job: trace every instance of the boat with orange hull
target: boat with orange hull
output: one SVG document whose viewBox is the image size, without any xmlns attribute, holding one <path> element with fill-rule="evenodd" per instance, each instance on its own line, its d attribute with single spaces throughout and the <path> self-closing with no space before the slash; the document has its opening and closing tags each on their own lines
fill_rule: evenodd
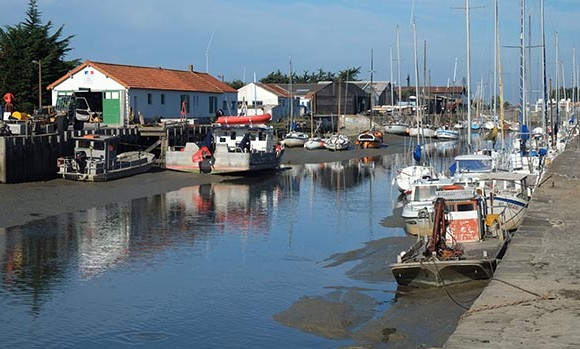
<svg viewBox="0 0 580 349">
<path fill-rule="evenodd" d="M 369 148 L 380 148 L 383 144 L 383 132 L 376 130 L 366 130 L 359 135 L 357 139 L 357 143 L 359 147 L 364 149 Z"/>
<path fill-rule="evenodd" d="M 254 124 L 264 124 L 271 120 L 271 114 L 261 114 L 259 115 L 233 116 L 219 116 L 215 123 L 228 125 L 241 124 L 251 125 Z"/>
</svg>

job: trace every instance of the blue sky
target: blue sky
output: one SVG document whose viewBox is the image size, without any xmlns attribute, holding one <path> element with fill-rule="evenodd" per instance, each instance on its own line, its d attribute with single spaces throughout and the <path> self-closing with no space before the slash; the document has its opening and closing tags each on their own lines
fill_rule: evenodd
<svg viewBox="0 0 580 349">
<path fill-rule="evenodd" d="M 369 79 L 371 47 L 374 52 L 374 80 L 390 80 L 390 48 L 396 59 L 396 25 L 400 28 L 401 48 L 401 72 L 403 84 L 408 73 L 414 86 L 412 16 L 417 20 L 420 81 L 423 82 L 423 43 L 427 42 L 427 66 L 433 85 L 445 85 L 453 78 L 454 64 L 457 57 L 457 82 L 466 76 L 466 39 L 465 0 L 319 0 L 315 1 L 275 0 L 218 0 L 208 1 L 186 0 L 103 0 L 97 1 L 37 0 L 44 22 L 51 20 L 56 27 L 64 25 L 64 35 L 75 35 L 69 57 L 104 62 L 183 69 L 192 63 L 197 71 L 208 71 L 215 76 L 224 75 L 226 80 L 238 79 L 250 82 L 256 72 L 258 79 L 275 70 L 288 71 L 291 56 L 293 70 L 299 74 L 323 69 L 334 72 L 354 66 L 361 66 L 360 79 Z M 555 31 L 560 35 L 560 58 L 564 62 L 567 86 L 572 84 L 572 47 L 580 47 L 580 26 L 576 24 L 580 15 L 580 2 L 576 0 L 545 0 L 547 52 L 549 77 L 555 78 Z M 489 97 L 493 71 L 493 0 L 471 0 L 471 38 L 472 94 L 483 78 L 484 96 Z M 505 46 L 519 45 L 520 0 L 500 0 L 501 43 Z M 513 102 L 517 102 L 519 69 L 519 50 L 511 48 L 502 48 L 505 96 Z M 24 19 L 28 0 L 0 0 L 0 25 L 14 25 Z M 527 0 L 527 14 L 532 15 L 532 45 L 540 45 L 540 0 Z M 540 88 L 540 48 L 532 49 L 532 86 L 535 91 Z M 395 82 L 398 78 L 396 61 L 393 66 Z"/>
</svg>

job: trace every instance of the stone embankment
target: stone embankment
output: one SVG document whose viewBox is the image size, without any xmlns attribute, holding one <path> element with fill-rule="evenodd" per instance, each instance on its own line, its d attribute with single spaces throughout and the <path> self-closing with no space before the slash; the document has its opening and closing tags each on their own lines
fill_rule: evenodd
<svg viewBox="0 0 580 349">
<path fill-rule="evenodd" d="M 554 160 L 544 178 L 544 182 L 536 191 L 527 211 L 526 217 L 511 244 L 493 279 L 470 309 L 462 317 L 455 332 L 448 340 L 443 348 L 580 348 L 580 209 L 580 147 L 577 138 Z"/>
</svg>

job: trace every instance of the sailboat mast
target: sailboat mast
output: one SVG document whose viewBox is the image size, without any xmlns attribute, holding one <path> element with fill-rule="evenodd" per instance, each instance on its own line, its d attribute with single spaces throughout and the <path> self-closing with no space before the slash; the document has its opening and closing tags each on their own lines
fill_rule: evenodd
<svg viewBox="0 0 580 349">
<path fill-rule="evenodd" d="M 520 124 L 520 129 L 523 133 L 523 128 L 526 122 L 526 71 L 525 66 L 526 62 L 525 51 L 525 0 L 521 0 L 521 20 L 520 43 L 520 116 L 519 120 Z"/>
<path fill-rule="evenodd" d="M 397 39 L 397 60 L 398 78 L 397 76 L 398 84 L 398 97 L 399 101 L 400 101 L 402 97 L 401 84 L 402 84 L 401 79 L 401 70 L 400 49 L 400 41 L 399 30 L 399 26 L 397 25 L 396 29 L 397 29 L 396 33 Z M 399 105 L 398 112 L 399 118 L 400 119 L 401 114 L 401 110 Z"/>
<path fill-rule="evenodd" d="M 468 149 L 471 153 L 471 78 L 470 55 L 470 24 L 469 11 L 470 13 L 469 4 L 469 0 L 466 0 L 466 30 L 467 52 L 467 107 L 468 129 Z"/>
<path fill-rule="evenodd" d="M 371 52 L 370 73 L 370 121 L 369 130 L 372 129 L 373 119 L 374 98 L 375 98 L 374 94 L 373 83 L 374 61 L 373 63 L 373 48 L 371 48 Z"/>
<path fill-rule="evenodd" d="M 293 99 L 293 83 L 292 68 L 292 64 L 291 57 L 289 57 L 289 77 L 290 107 L 290 126 L 292 130 L 292 127 L 294 110 Z"/>
<path fill-rule="evenodd" d="M 393 80 L 393 56 L 392 47 L 390 47 L 390 88 L 391 106 L 394 106 L 394 99 Z"/>
<path fill-rule="evenodd" d="M 502 149 L 505 149 L 505 132 L 506 134 L 504 119 L 504 111 L 503 88 L 503 80 L 502 75 L 501 56 L 500 39 L 499 20 L 496 27 L 496 34 L 497 42 L 496 40 L 497 62 L 497 70 L 499 81 L 499 92 L 500 114 L 500 118 L 502 134 Z M 497 6 L 497 0 L 496 3 Z M 498 15 L 499 18 L 499 12 Z"/>
<path fill-rule="evenodd" d="M 494 77 L 493 100 L 493 114 L 494 118 L 497 118 L 497 94 L 498 78 L 497 74 L 498 74 L 497 70 L 498 64 L 498 50 L 497 43 L 494 46 Z M 498 42 L 498 0 L 495 0 L 494 17 L 494 43 Z"/>
<path fill-rule="evenodd" d="M 546 63 L 546 49 L 544 19 L 544 0 L 541 0 L 541 20 L 542 42 L 542 66 L 543 88 L 543 97 L 544 101 L 543 106 L 543 119 L 542 126 L 545 133 L 546 131 L 546 127 L 548 123 L 548 97 L 549 99 L 548 92 L 547 80 Z"/>
<path fill-rule="evenodd" d="M 414 39 L 414 53 L 415 73 L 415 77 L 416 99 L 416 121 L 418 130 L 417 135 L 417 144 L 420 144 L 420 133 L 421 127 L 420 120 L 419 105 L 420 107 L 419 98 L 419 77 L 418 68 L 417 45 L 417 38 L 416 21 L 417 20 L 413 19 Z"/>
<path fill-rule="evenodd" d="M 559 111 L 560 107 L 559 98 L 559 46 L 559 34 L 557 31 L 555 34 L 556 56 L 556 66 L 555 79 L 556 79 L 555 83 L 556 93 L 555 92 L 556 99 L 556 120 L 554 125 L 553 132 L 556 142 L 557 140 L 557 136 L 559 125 Z"/>
</svg>

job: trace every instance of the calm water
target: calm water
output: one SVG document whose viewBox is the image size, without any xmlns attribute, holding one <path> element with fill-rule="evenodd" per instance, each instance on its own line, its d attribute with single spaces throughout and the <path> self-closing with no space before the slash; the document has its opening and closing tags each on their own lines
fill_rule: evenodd
<svg viewBox="0 0 580 349">
<path fill-rule="evenodd" d="M 330 339 L 286 326 L 274 320 L 272 316 L 285 310 L 302 297 L 328 294 L 330 287 L 356 288 L 375 299 L 377 315 L 394 303 L 396 282 L 366 282 L 349 278 L 345 272 L 354 266 L 349 264 L 328 268 L 325 260 L 333 254 L 361 248 L 368 241 L 388 237 L 405 236 L 402 228 L 385 226 L 382 221 L 393 214 L 398 194 L 391 184 L 394 171 L 408 161 L 408 153 L 325 164 L 297 166 L 277 174 L 223 183 L 190 187 L 158 196 L 114 204 L 46 219 L 0 231 L 0 347 L 131 347 L 135 345 L 155 347 L 242 348 L 273 348 L 336 347 L 355 344 L 353 339 Z M 434 160 L 442 166 L 458 151 L 452 146 L 447 150 L 441 150 Z"/>
</svg>

